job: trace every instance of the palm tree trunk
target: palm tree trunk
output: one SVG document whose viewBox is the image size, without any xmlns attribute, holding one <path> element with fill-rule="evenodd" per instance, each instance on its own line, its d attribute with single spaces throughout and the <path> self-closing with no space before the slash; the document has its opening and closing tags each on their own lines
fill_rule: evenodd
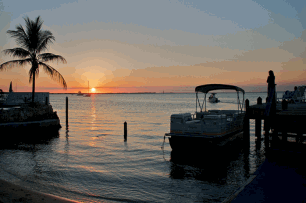
<svg viewBox="0 0 306 203">
<path fill-rule="evenodd" d="M 35 91 L 35 70 L 33 73 L 33 77 L 32 90 L 32 103 L 34 103 Z"/>
</svg>

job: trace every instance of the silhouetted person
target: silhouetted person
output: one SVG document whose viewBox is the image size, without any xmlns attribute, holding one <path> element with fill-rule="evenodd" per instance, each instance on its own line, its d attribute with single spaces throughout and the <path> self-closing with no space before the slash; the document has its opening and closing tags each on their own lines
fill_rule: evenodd
<svg viewBox="0 0 306 203">
<path fill-rule="evenodd" d="M 267 79 L 268 87 L 268 97 L 272 96 L 273 99 L 274 95 L 271 95 L 271 93 L 275 88 L 275 78 L 274 74 L 272 70 L 270 70 L 269 73 L 269 75 Z"/>
<path fill-rule="evenodd" d="M 295 92 L 297 90 L 297 86 L 295 86 L 294 89 Z"/>
<path fill-rule="evenodd" d="M 274 74 L 272 70 L 270 70 L 269 73 L 269 75 L 267 79 L 268 87 L 268 101 L 271 102 L 270 113 L 271 115 L 275 114 L 276 110 L 276 105 L 275 88 L 275 78 Z"/>
</svg>

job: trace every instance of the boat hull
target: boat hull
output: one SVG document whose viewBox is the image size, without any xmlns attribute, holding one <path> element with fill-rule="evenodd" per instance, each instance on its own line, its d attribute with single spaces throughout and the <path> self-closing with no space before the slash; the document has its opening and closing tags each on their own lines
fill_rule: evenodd
<svg viewBox="0 0 306 203">
<path fill-rule="evenodd" d="M 0 130 L 4 132 L 14 132 L 18 131 L 22 132 L 29 131 L 57 131 L 61 128 L 60 121 L 59 119 L 44 119 L 46 120 L 34 121 L 15 122 L 1 123 L 0 124 Z"/>
<path fill-rule="evenodd" d="M 208 102 L 213 103 L 218 103 L 220 101 L 216 98 L 213 98 L 208 100 L 210 101 Z"/>
<path fill-rule="evenodd" d="M 171 147 L 173 151 L 179 151 L 183 152 L 192 151 L 210 151 L 213 149 L 218 150 L 221 148 L 226 148 L 231 147 L 238 142 L 242 141 L 243 137 L 242 129 L 240 129 L 228 134 L 221 137 L 210 138 L 201 136 L 185 135 L 184 136 L 180 135 L 173 135 L 169 137 L 169 142 Z"/>
</svg>

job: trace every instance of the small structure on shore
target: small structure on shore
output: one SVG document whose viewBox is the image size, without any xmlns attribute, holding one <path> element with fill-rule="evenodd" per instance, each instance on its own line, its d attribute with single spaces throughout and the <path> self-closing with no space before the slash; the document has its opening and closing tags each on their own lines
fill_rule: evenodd
<svg viewBox="0 0 306 203">
<path fill-rule="evenodd" d="M 12 85 L 12 80 L 10 83 L 9 91 L 10 93 L 13 92 Z"/>
<path fill-rule="evenodd" d="M 31 103 L 31 92 L 14 92 L 10 91 L 7 95 L 6 99 L 1 103 L 0 108 L 0 130 L 4 132 L 16 131 L 32 130 L 36 131 L 43 130 L 47 129 L 53 131 L 53 130 L 58 131 L 61 127 L 59 118 L 56 111 L 54 111 L 52 107 L 49 103 L 49 93 L 45 92 L 35 93 L 35 103 Z"/>
</svg>

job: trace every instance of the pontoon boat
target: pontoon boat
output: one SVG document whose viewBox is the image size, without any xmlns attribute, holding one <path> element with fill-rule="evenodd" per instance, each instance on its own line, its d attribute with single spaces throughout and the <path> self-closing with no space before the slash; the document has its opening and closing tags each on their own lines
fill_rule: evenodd
<svg viewBox="0 0 306 203">
<path fill-rule="evenodd" d="M 171 115 L 170 132 L 164 135 L 169 138 L 170 145 L 173 150 L 187 150 L 200 149 L 217 146 L 223 146 L 238 138 L 242 138 L 243 122 L 245 112 L 243 111 L 244 97 L 245 92 L 242 88 L 231 85 L 217 84 L 211 84 L 207 85 L 198 86 L 195 88 L 196 96 L 196 111 L 194 115 L 187 113 L 173 114 Z M 216 90 L 221 90 L 219 89 L 236 90 L 237 94 L 238 108 L 237 110 L 206 110 L 206 95 L 209 91 Z M 200 103 L 198 93 L 204 93 L 204 101 Z M 243 92 L 243 98 L 241 103 L 239 97 L 239 92 Z"/>
</svg>

